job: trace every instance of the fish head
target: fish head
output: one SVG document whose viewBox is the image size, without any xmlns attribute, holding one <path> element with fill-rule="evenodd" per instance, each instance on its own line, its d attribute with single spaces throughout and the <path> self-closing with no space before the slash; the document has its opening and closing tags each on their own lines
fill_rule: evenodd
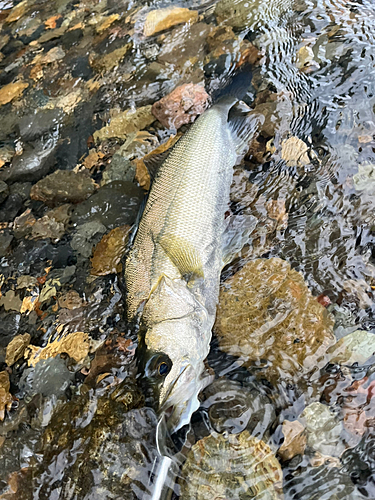
<svg viewBox="0 0 375 500">
<path fill-rule="evenodd" d="M 142 343 L 143 375 L 147 386 L 151 388 L 159 416 L 164 416 L 169 434 L 172 434 L 190 422 L 191 414 L 199 408 L 198 393 L 209 383 L 210 379 L 206 373 L 204 361 L 208 354 L 211 335 L 211 324 L 206 310 L 195 298 L 187 287 L 185 282 L 164 279 L 154 297 L 151 296 L 144 310 L 144 315 L 147 321 Z"/>
</svg>

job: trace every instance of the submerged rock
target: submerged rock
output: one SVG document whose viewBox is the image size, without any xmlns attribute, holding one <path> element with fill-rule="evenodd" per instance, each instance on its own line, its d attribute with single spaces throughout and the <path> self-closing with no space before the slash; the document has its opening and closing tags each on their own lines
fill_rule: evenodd
<svg viewBox="0 0 375 500">
<path fill-rule="evenodd" d="M 307 440 L 305 432 L 305 428 L 298 420 L 292 421 L 284 420 L 282 427 L 282 432 L 284 436 L 284 441 L 278 451 L 278 455 L 280 456 L 282 460 L 288 460 L 292 459 L 295 455 L 303 455 L 306 446 Z"/>
<path fill-rule="evenodd" d="M 47 140 L 41 139 L 34 142 L 32 146 L 27 144 L 24 149 L 21 155 L 14 156 L 10 167 L 0 171 L 0 178 L 6 181 L 36 181 L 48 173 L 55 162 L 55 154 L 58 143 L 57 133 L 50 136 Z"/>
<path fill-rule="evenodd" d="M 4 105 L 21 96 L 23 92 L 29 85 L 27 82 L 19 81 L 18 82 L 10 83 L 0 88 L 0 106 Z"/>
<path fill-rule="evenodd" d="M 265 367 L 258 374 L 274 382 L 278 380 L 299 377 L 316 367 L 317 361 L 323 357 L 328 347 L 334 343 L 333 328 L 334 320 L 310 293 L 300 273 L 293 271 L 288 263 L 278 258 L 257 259 L 247 264 L 237 273 L 226 281 L 221 288 L 215 328 L 219 341 L 220 348 L 231 355 L 239 356 L 245 367 L 260 364 Z"/>
<path fill-rule="evenodd" d="M 4 200 L 5 201 L 9 194 L 9 188 L 7 184 L 3 181 L 0 181 L 0 202 L 1 204 Z"/>
<path fill-rule="evenodd" d="M 71 221 L 81 224 L 85 222 L 99 222 L 105 225 L 109 229 L 126 224 L 130 225 L 134 223 L 142 200 L 144 196 L 142 189 L 131 182 L 119 181 L 114 181 L 103 186 L 87 200 L 74 208 Z"/>
<path fill-rule="evenodd" d="M 319 402 L 315 402 L 307 406 L 299 418 L 305 426 L 308 446 L 324 455 L 335 456 L 339 457 L 346 447 L 340 438 L 342 430 L 342 425 L 335 414 L 331 411 L 329 407 Z"/>
<path fill-rule="evenodd" d="M 58 170 L 52 174 L 49 175 L 38 182 L 32 187 L 30 195 L 31 199 L 42 201 L 48 205 L 53 206 L 64 203 L 79 203 L 85 200 L 92 195 L 95 189 L 94 181 L 90 178 L 86 171 L 76 173 L 72 171 Z"/>
<path fill-rule="evenodd" d="M 0 374 L 0 421 L 3 421 L 5 416 L 5 411 L 10 411 L 13 399 L 9 391 L 10 387 L 9 375 L 7 371 L 1 371 Z"/>
<path fill-rule="evenodd" d="M 269 398 L 255 387 L 243 387 L 240 383 L 225 379 L 218 379 L 208 386 L 204 393 L 206 398 L 201 407 L 207 409 L 210 421 L 214 430 L 220 433 L 226 431 L 232 433 L 238 433 L 246 429 L 253 435 L 258 437 L 263 438 L 276 418 L 274 409 Z"/>
<path fill-rule="evenodd" d="M 28 345 L 30 344 L 31 336 L 27 333 L 18 335 L 8 344 L 6 351 L 6 356 L 5 361 L 8 366 L 12 366 L 15 362 L 22 358 Z"/>
<path fill-rule="evenodd" d="M 339 340 L 336 344 L 328 349 L 327 353 L 327 357 L 331 363 L 351 365 L 355 363 L 362 365 L 375 353 L 375 334 L 370 332 L 358 330 L 347 335 Z"/>
<path fill-rule="evenodd" d="M 104 236 L 95 248 L 91 262 L 92 267 L 91 274 L 96 275 L 104 275 L 121 272 L 122 268 L 121 259 L 125 252 L 128 233 L 131 228 L 128 224 L 114 229 Z"/>
<path fill-rule="evenodd" d="M 246 430 L 237 435 L 231 433 L 226 437 L 222 434 L 213 434 L 199 441 L 192 447 L 182 468 L 182 477 L 180 481 L 182 500 L 214 500 L 220 498 L 236 500 L 240 498 L 257 498 L 266 500 L 279 500 L 283 499 L 282 488 L 282 473 L 280 465 L 269 446 L 262 441 L 250 435 Z"/>
<path fill-rule="evenodd" d="M 309 149 L 305 142 L 297 137 L 290 137 L 290 138 L 282 142 L 282 146 L 281 155 L 282 159 L 286 162 L 287 166 L 302 166 L 306 165 L 310 163 L 308 152 Z"/>
<path fill-rule="evenodd" d="M 205 90 L 203 85 L 190 83 L 179 86 L 168 95 L 164 97 L 159 101 L 155 102 L 152 107 L 152 113 L 164 127 L 169 128 L 177 129 L 184 125 L 192 122 L 207 108 L 209 96 Z"/>
<path fill-rule="evenodd" d="M 27 354 L 29 366 L 34 366 L 42 360 L 53 358 L 60 354 L 65 353 L 67 354 L 78 363 L 82 362 L 89 353 L 90 344 L 90 340 L 87 333 L 83 332 L 74 332 L 69 334 L 56 337 L 52 342 L 50 338 L 45 347 L 41 347 L 32 345 L 29 345 Z"/>
<path fill-rule="evenodd" d="M 239 29 L 243 28 L 248 30 L 250 29 L 255 30 L 258 25 L 263 25 L 269 23 L 277 23 L 283 13 L 287 12 L 292 5 L 292 0 L 286 0 L 282 2 L 278 0 L 269 0 L 267 3 L 262 0 L 220 0 L 216 5 L 215 12 L 215 16 L 218 23 L 231 26 Z"/>
<path fill-rule="evenodd" d="M 127 110 L 118 114 L 112 118 L 109 124 L 99 130 L 95 131 L 93 135 L 95 142 L 100 142 L 109 138 L 114 138 L 125 139 L 130 134 L 144 129 L 150 125 L 155 121 L 155 117 L 151 112 L 152 105 L 137 108 L 135 111 L 131 110 Z"/>
<path fill-rule="evenodd" d="M 107 231 L 106 227 L 99 221 L 92 221 L 83 224 L 79 226 L 71 241 L 71 247 L 81 255 L 87 258 L 91 256 L 92 250 L 95 243 L 94 239 L 96 235 L 101 235 Z"/>
<path fill-rule="evenodd" d="M 363 494 L 365 498 L 375 498 L 375 437 L 374 426 L 370 426 L 365 433 L 357 446 L 344 452 L 341 459 L 343 466 L 343 470 L 349 474 L 353 482 L 357 487 L 359 492 Z"/>
<path fill-rule="evenodd" d="M 144 36 L 148 37 L 165 30 L 173 26 L 183 23 L 192 23 L 198 21 L 198 13 L 199 12 L 180 7 L 168 7 L 150 11 L 147 15 L 143 30 Z"/>
</svg>

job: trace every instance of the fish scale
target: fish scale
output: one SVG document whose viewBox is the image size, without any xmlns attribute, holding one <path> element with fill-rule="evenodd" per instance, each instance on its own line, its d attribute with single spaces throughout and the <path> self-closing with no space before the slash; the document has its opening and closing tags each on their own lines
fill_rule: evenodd
<svg viewBox="0 0 375 500">
<path fill-rule="evenodd" d="M 181 273 L 158 242 L 166 236 L 171 236 L 177 240 L 191 245 L 201 257 L 205 282 L 204 291 L 200 291 L 200 298 L 213 311 L 217 297 L 206 296 L 207 291 L 214 295 L 218 284 L 222 265 L 221 258 L 221 236 L 224 229 L 224 214 L 228 206 L 232 169 L 236 156 L 227 121 L 228 105 L 217 105 L 204 113 L 178 142 L 159 170 L 154 182 L 126 265 L 127 301 L 129 316 L 133 317 L 142 302 L 146 300 L 161 275 L 165 274 L 172 279 L 182 279 Z"/>
</svg>

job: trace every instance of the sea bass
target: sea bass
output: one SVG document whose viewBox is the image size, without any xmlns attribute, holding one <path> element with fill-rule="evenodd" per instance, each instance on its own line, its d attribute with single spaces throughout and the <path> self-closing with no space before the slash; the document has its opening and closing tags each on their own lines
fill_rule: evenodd
<svg viewBox="0 0 375 500">
<path fill-rule="evenodd" d="M 202 114 L 174 147 L 157 172 L 125 266 L 128 316 L 132 319 L 139 315 L 141 336 L 139 354 L 142 358 L 142 369 L 158 401 L 158 412 L 168 416 L 167 427 L 171 434 L 189 422 L 192 413 L 199 407 L 198 394 L 208 384 L 204 361 L 208 354 L 218 299 L 221 270 L 228 261 L 228 223 L 224 215 L 228 208 L 233 169 L 240 151 L 249 141 L 259 121 L 259 117 L 250 114 L 234 113 L 234 118 L 228 121 L 228 115 L 237 100 L 229 97 L 223 99 Z"/>
</svg>

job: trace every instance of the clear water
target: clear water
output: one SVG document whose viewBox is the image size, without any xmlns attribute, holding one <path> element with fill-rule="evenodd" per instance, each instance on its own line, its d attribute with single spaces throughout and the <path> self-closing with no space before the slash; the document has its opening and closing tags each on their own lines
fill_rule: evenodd
<svg viewBox="0 0 375 500">
<path fill-rule="evenodd" d="M 301 274 L 307 286 L 333 316 L 335 340 L 359 330 L 373 332 L 375 269 L 374 265 L 375 143 L 375 7 L 372 1 L 303 1 L 271 0 L 228 4 L 231 11 L 221 19 L 215 3 L 195 0 L 183 2 L 69 1 L 0 1 L 0 181 L 0 253 L 1 257 L 0 368 L 9 374 L 11 400 L 0 393 L 0 401 L 6 400 L 5 418 L 0 425 L 0 496 L 5 499 L 120 499 L 151 498 L 150 479 L 157 455 L 155 440 L 156 417 L 137 384 L 134 353 L 138 335 L 125 322 L 121 272 L 93 277 L 91 259 L 94 246 L 113 228 L 133 224 L 144 192 L 133 181 L 132 159 L 143 156 L 175 133 L 156 122 L 145 127 L 148 133 L 131 145 L 116 137 L 95 141 L 94 134 L 120 112 L 155 103 L 179 84 L 203 82 L 211 92 L 224 80 L 251 43 L 264 57 L 253 69 L 252 85 L 244 101 L 267 118 L 261 134 L 235 172 L 231 208 L 249 210 L 258 222 L 244 255 L 223 272 L 223 288 L 243 265 L 255 258 L 282 258 Z M 194 443 L 216 433 L 249 433 L 267 444 L 280 462 L 282 490 L 275 491 L 266 480 L 276 475 L 270 468 L 260 472 L 265 490 L 240 486 L 250 470 L 258 470 L 262 458 L 258 448 L 236 461 L 224 448 L 221 457 L 232 472 L 222 478 L 228 489 L 220 489 L 213 479 L 202 491 L 204 460 L 188 478 L 195 494 L 184 488 L 184 472 L 178 471 L 172 498 L 284 498 L 290 500 L 375 498 L 375 405 L 373 401 L 374 359 L 370 348 L 353 362 L 330 362 L 329 356 L 316 369 L 296 376 L 267 377 L 270 358 L 247 364 L 223 352 L 215 334 L 208 362 L 218 379 L 202 394 L 202 406 L 194 416 L 183 458 Z M 29 196 L 33 185 L 56 170 L 84 170 L 95 183 L 93 196 L 68 201 L 67 216 L 59 227 L 63 234 L 36 232 L 30 224 L 15 219 L 29 210 L 34 219 L 50 218 L 49 209 L 67 202 L 52 195 L 46 203 Z M 32 346 L 44 346 L 63 333 L 86 332 L 91 342 L 90 352 L 79 361 L 63 352 L 33 365 L 23 355 L 14 363 L 6 362 L 7 347 L 14 337 L 28 332 Z M 304 430 L 308 442 L 290 459 L 278 451 L 283 441 L 283 421 L 303 421 L 304 408 L 318 402 L 331 412 L 328 420 Z M 149 10 L 175 5 L 199 11 L 199 24 L 175 26 L 151 37 L 143 37 L 143 26 Z M 297 137 L 308 149 L 293 161 L 285 157 L 285 140 Z M 227 27 L 227 38 L 208 40 L 220 22 Z M 267 206 L 275 199 L 284 222 L 276 223 Z M 219 462 L 210 462 L 209 441 L 200 441 L 210 468 L 220 470 Z M 20 309 L 24 299 L 35 296 L 39 301 L 35 307 Z M 289 356 L 291 351 L 278 344 L 279 356 Z M 266 308 L 260 295 L 253 305 Z M 313 406 L 313 420 L 318 418 L 318 406 Z M 122 56 L 117 55 L 126 44 L 131 44 Z M 65 298 L 73 289 L 75 300 Z"/>
</svg>

